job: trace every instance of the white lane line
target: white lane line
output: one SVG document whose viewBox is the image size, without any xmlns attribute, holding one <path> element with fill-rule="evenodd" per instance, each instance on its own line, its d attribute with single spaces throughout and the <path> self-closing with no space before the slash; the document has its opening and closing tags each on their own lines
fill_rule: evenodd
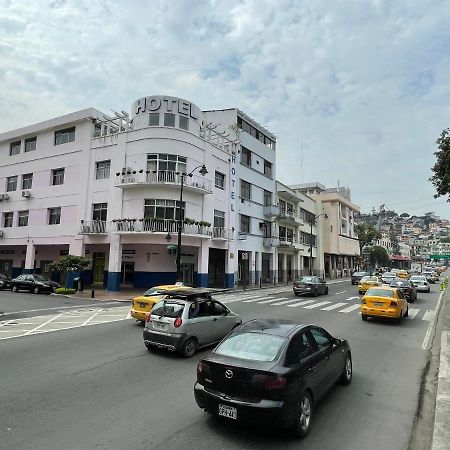
<svg viewBox="0 0 450 450">
<path fill-rule="evenodd" d="M 291 303 L 298 302 L 298 299 L 290 299 L 292 300 L 281 301 L 277 303 L 274 303 L 270 306 L 274 306 L 283 305 Z"/>
<path fill-rule="evenodd" d="M 126 317 L 126 320 L 131 318 L 131 311 L 129 311 Z"/>
<path fill-rule="evenodd" d="M 287 305 L 287 307 L 297 307 L 311 303 L 313 303 L 316 301 L 314 300 L 305 300 L 307 301 L 302 301 L 295 303 Z"/>
<path fill-rule="evenodd" d="M 68 309 L 76 310 L 80 308 L 90 308 L 91 310 L 95 310 L 97 305 L 93 304 L 89 305 L 83 304 L 84 305 L 54 307 L 26 310 L 20 311 L 16 311 L 5 313 L 5 315 L 8 315 L 22 313 L 34 312 L 45 311 L 55 310 Z M 102 302 L 102 306 L 116 304 L 116 302 Z"/>
<path fill-rule="evenodd" d="M 96 313 L 91 316 L 81 325 L 82 327 L 85 326 L 99 314 L 99 312 Z"/>
<path fill-rule="evenodd" d="M 14 332 L 14 333 L 18 332 L 22 332 L 24 333 L 28 331 L 28 329 L 20 329 L 12 328 L 14 329 L 10 329 L 0 330 L 0 333 L 10 333 Z"/>
<path fill-rule="evenodd" d="M 357 309 L 360 309 L 360 304 L 355 304 L 357 305 L 353 305 L 347 308 L 345 308 L 339 311 L 341 313 L 349 313 Z"/>
<path fill-rule="evenodd" d="M 229 300 L 225 300 L 221 302 L 224 303 L 232 303 L 240 301 L 243 301 L 256 298 L 265 298 L 265 296 L 258 295 L 254 295 L 252 296 L 242 296 Z"/>
<path fill-rule="evenodd" d="M 4 322 L 0 323 L 0 327 L 2 327 L 9 324 L 10 323 L 15 321 L 15 319 L 10 319 L 12 320 L 8 320 Z"/>
<path fill-rule="evenodd" d="M 435 313 L 434 309 L 433 311 L 427 310 L 424 314 L 422 320 L 426 321 L 430 321 L 430 322 L 434 319 Z"/>
<path fill-rule="evenodd" d="M 37 327 L 34 328 L 25 333 L 24 336 L 28 335 L 40 329 L 46 325 L 52 322 L 63 315 L 62 313 L 55 316 L 47 321 L 43 323 Z"/>
<path fill-rule="evenodd" d="M 258 296 L 260 297 L 251 298 L 253 299 L 249 299 L 242 301 L 245 303 L 250 303 L 257 302 L 259 301 L 267 298 L 267 296 Z"/>
<path fill-rule="evenodd" d="M 339 302 L 334 304 L 333 304 L 324 308 L 321 308 L 321 310 L 328 311 L 339 308 L 340 307 L 345 306 L 348 304 L 344 302 Z"/>
<path fill-rule="evenodd" d="M 343 291 L 341 292 L 335 293 L 335 295 L 339 295 L 344 293 L 347 291 Z"/>
<path fill-rule="evenodd" d="M 312 309 L 329 304 L 332 303 L 329 301 L 324 301 L 311 305 L 305 306 L 302 308 L 307 309 Z"/>
<path fill-rule="evenodd" d="M 354 297 L 350 297 L 345 300 L 347 301 L 356 300 L 360 301 L 360 297 L 352 296 Z"/>
<path fill-rule="evenodd" d="M 414 319 L 417 315 L 419 313 L 420 309 L 409 309 L 408 312 L 408 319 Z"/>
<path fill-rule="evenodd" d="M 272 299 L 266 300 L 258 302 L 256 303 L 258 304 L 263 304 L 276 302 L 280 300 L 287 300 L 287 298 L 276 298 Z"/>
<path fill-rule="evenodd" d="M 430 323 L 429 325 L 422 344 L 422 350 L 426 350 L 427 349 L 429 340 L 431 336 L 431 332 L 435 323 L 437 319 L 437 314 L 435 314 L 433 319 Z M 441 304 L 443 296 L 443 295 L 445 291 L 442 291 L 439 297 L 437 304 L 435 308 L 435 311 L 439 311 L 440 309 Z"/>
</svg>

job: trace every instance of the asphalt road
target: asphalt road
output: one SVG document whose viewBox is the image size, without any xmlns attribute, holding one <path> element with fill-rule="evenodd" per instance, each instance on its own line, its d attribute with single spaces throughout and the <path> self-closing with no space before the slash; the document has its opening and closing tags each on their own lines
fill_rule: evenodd
<svg viewBox="0 0 450 450">
<path fill-rule="evenodd" d="M 208 449 L 271 449 L 275 448 L 328 450 L 407 449 L 417 405 L 421 376 L 425 361 L 426 334 L 439 296 L 438 285 L 432 287 L 432 294 L 419 294 L 413 317 L 398 325 L 382 321 L 363 322 L 355 309 L 348 311 L 357 303 L 357 287 L 347 283 L 330 286 L 330 295 L 316 298 L 295 298 L 290 291 L 269 295 L 269 290 L 217 296 L 246 320 L 257 317 L 278 317 L 319 324 L 336 336 L 347 338 L 351 343 L 354 365 L 354 377 L 351 386 L 336 386 L 317 408 L 313 428 L 310 435 L 303 441 L 293 438 L 288 432 L 227 422 L 209 416 L 197 407 L 192 392 L 198 360 L 210 350 L 205 350 L 188 360 L 166 352 L 149 353 L 142 343 L 142 327 L 129 320 L 22 337 L 0 341 L 0 449 Z M 312 302 L 296 307 L 289 306 L 308 299 Z M 321 310 L 342 303 L 334 309 Z M 272 304 L 291 301 L 280 305 Z"/>
</svg>

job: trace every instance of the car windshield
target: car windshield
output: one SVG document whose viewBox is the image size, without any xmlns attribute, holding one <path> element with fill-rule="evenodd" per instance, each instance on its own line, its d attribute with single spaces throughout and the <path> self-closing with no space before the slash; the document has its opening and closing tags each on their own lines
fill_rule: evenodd
<svg viewBox="0 0 450 450">
<path fill-rule="evenodd" d="M 303 277 L 298 281 L 300 282 L 304 282 L 302 283 L 309 282 L 313 282 L 314 280 L 314 278 L 310 276 L 308 277 Z"/>
<path fill-rule="evenodd" d="M 144 296 L 152 296 L 161 295 L 159 290 L 155 288 L 149 288 L 144 294 Z"/>
<path fill-rule="evenodd" d="M 373 296 L 390 298 L 394 298 L 394 291 L 392 290 L 382 289 L 376 288 L 372 288 L 367 291 L 366 296 Z"/>
<path fill-rule="evenodd" d="M 266 362 L 275 360 L 282 350 L 286 342 L 286 339 L 281 337 L 268 334 L 250 332 L 233 335 L 223 341 L 215 351 L 215 353 L 226 356 L 234 357 L 242 359 Z"/>
<path fill-rule="evenodd" d="M 426 281 L 425 277 L 421 276 L 414 276 L 410 278 L 410 281 Z"/>
<path fill-rule="evenodd" d="M 378 281 L 378 278 L 374 276 L 367 276 L 363 277 L 361 281 L 363 282 L 372 281 Z"/>
<path fill-rule="evenodd" d="M 40 275 L 34 275 L 34 279 L 38 281 L 42 281 L 47 282 L 50 280 L 44 276 Z"/>
<path fill-rule="evenodd" d="M 151 311 L 152 315 L 165 316 L 165 317 L 174 318 L 181 317 L 184 309 L 184 304 L 180 303 L 164 301 L 160 301 L 155 305 Z"/>
<path fill-rule="evenodd" d="M 409 284 L 409 282 L 405 280 L 400 279 L 396 279 L 392 281 L 391 282 L 391 286 L 408 286 Z"/>
</svg>

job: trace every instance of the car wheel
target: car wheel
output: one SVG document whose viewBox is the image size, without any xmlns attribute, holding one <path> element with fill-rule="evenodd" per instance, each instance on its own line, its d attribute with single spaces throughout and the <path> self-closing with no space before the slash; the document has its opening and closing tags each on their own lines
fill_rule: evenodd
<svg viewBox="0 0 450 450">
<path fill-rule="evenodd" d="M 40 291 L 39 286 L 38 288 L 37 286 L 33 288 L 33 293 L 35 294 L 39 294 Z"/>
<path fill-rule="evenodd" d="M 352 362 L 351 355 L 347 354 L 344 365 L 343 372 L 340 379 L 339 380 L 340 383 L 344 385 L 348 385 L 351 383 L 352 377 Z"/>
<path fill-rule="evenodd" d="M 407 318 L 409 314 L 409 307 L 408 305 L 405 313 L 403 316 L 405 318 Z"/>
<path fill-rule="evenodd" d="M 297 415 L 294 430 L 297 436 L 301 438 L 306 437 L 310 431 L 312 419 L 313 407 L 311 396 L 309 392 L 305 391 L 301 396 L 299 404 L 297 410 Z"/>
<path fill-rule="evenodd" d="M 17 286 L 14 285 L 11 289 L 13 293 L 14 292 L 18 292 L 18 290 Z"/>
<path fill-rule="evenodd" d="M 325 295 L 328 295 L 328 291 L 329 293 L 328 285 L 325 290 Z"/>
<path fill-rule="evenodd" d="M 367 321 L 368 318 L 367 315 L 361 314 L 361 317 L 363 321 Z"/>
<path fill-rule="evenodd" d="M 430 287 L 427 291 L 427 293 L 430 293 Z"/>
<path fill-rule="evenodd" d="M 318 288 L 315 288 L 314 293 L 313 291 L 313 296 L 316 297 L 318 296 Z"/>
<path fill-rule="evenodd" d="M 182 356 L 186 358 L 190 358 L 191 357 L 196 353 L 197 349 L 197 342 L 195 338 L 191 338 L 187 340 L 183 346 L 180 351 Z"/>
<path fill-rule="evenodd" d="M 294 292 L 295 296 L 298 296 L 296 297 L 300 296 L 300 293 L 296 292 Z"/>
</svg>

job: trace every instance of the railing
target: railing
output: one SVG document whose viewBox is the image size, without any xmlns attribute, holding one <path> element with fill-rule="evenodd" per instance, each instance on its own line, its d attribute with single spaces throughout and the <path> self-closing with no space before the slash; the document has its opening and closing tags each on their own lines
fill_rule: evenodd
<svg viewBox="0 0 450 450">
<path fill-rule="evenodd" d="M 229 239 L 233 239 L 233 233 L 231 229 L 224 228 L 220 227 L 215 227 L 213 228 L 212 237 L 214 239 L 224 239 L 228 240 Z"/>
<path fill-rule="evenodd" d="M 280 247 L 281 246 L 285 245 L 284 246 L 288 245 L 289 246 L 297 243 L 297 241 L 296 237 L 292 236 L 279 236 Z"/>
<path fill-rule="evenodd" d="M 81 224 L 80 229 L 80 233 L 78 234 L 100 234 L 107 233 L 107 222 L 105 221 L 98 220 L 94 220 L 92 221 L 82 221 Z"/>
<path fill-rule="evenodd" d="M 133 219 L 129 220 L 119 219 L 112 222 L 113 224 L 113 231 L 121 233 L 174 233 L 174 234 L 178 232 L 178 223 L 176 220 L 164 219 Z M 187 224 L 183 224 L 182 234 L 187 234 L 207 236 L 211 237 L 213 234 L 212 228 L 203 225 Z"/>
<path fill-rule="evenodd" d="M 280 211 L 278 215 L 278 217 L 282 219 L 286 219 L 298 222 L 301 222 L 301 220 L 299 216 L 297 215 L 292 211 L 288 211 L 284 209 L 280 209 Z"/>
<path fill-rule="evenodd" d="M 134 171 L 123 173 L 117 176 L 117 184 L 122 185 L 149 184 L 166 184 L 181 185 L 181 181 L 182 175 L 174 171 L 146 171 L 140 170 L 138 171 Z M 188 188 L 193 188 L 209 192 L 211 192 L 211 181 L 200 176 L 194 175 L 184 177 L 184 186 Z"/>
<path fill-rule="evenodd" d="M 280 213 L 280 209 L 278 205 L 265 205 L 263 208 L 263 214 L 266 216 L 278 216 Z"/>
<path fill-rule="evenodd" d="M 270 247 L 276 247 L 280 245 L 279 238 L 276 236 L 272 236 L 270 237 L 264 237 L 263 240 L 263 246 Z"/>
</svg>

